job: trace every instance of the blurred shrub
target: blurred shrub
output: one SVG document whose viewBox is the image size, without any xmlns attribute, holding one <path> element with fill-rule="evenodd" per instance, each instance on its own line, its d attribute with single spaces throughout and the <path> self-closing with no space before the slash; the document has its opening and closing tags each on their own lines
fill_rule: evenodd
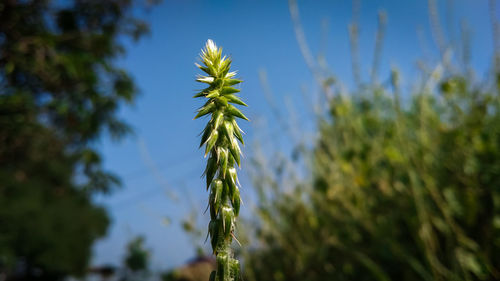
<svg viewBox="0 0 500 281">
<path fill-rule="evenodd" d="M 247 280 L 311 280 L 500 280 L 500 52 L 494 49 L 493 69 L 484 81 L 476 83 L 468 59 L 470 52 L 467 41 L 458 53 L 466 54 L 456 64 L 451 54 L 452 46 L 445 42 L 441 51 L 441 60 L 432 68 L 422 61 L 421 76 L 410 81 L 413 88 L 409 95 L 401 96 L 398 71 L 393 71 L 387 83 L 378 84 L 376 75 L 385 25 L 385 13 L 380 13 L 371 83 L 362 84 L 357 63 L 357 32 L 350 33 L 354 78 L 357 90 L 348 94 L 343 86 L 326 71 L 326 77 L 316 70 L 303 35 L 296 1 L 290 0 L 290 11 L 302 53 L 326 97 L 326 114 L 318 114 L 318 134 L 311 150 L 305 150 L 305 164 L 294 165 L 288 160 L 272 159 L 276 167 L 257 161 L 254 180 L 258 196 L 257 222 L 245 226 L 254 229 L 257 242 L 254 248 L 244 253 Z M 439 21 L 434 1 L 429 1 L 429 14 L 433 22 Z M 354 21 L 349 29 L 356 31 L 358 24 Z M 493 14 L 494 29 L 499 27 Z M 494 41 L 498 42 L 498 34 L 494 34 Z M 434 35 L 438 27 L 432 26 Z M 306 179 L 299 179 L 306 173 Z"/>
<path fill-rule="evenodd" d="M 250 280 L 500 280 L 500 100 L 498 89 L 474 87 L 466 76 L 452 76 L 443 80 L 435 93 L 426 88 L 413 94 L 407 106 L 399 107 L 396 97 L 385 90 L 375 87 L 358 96 L 337 96 L 330 101 L 328 117 L 320 119 L 320 135 L 312 154 L 312 182 L 298 183 L 286 193 L 272 186 L 279 184 L 272 179 L 257 181 L 261 204 L 258 209 L 260 222 L 256 231 L 260 246 L 247 254 L 246 269 Z"/>
<path fill-rule="evenodd" d="M 316 64 L 307 45 L 301 25 L 296 1 L 290 0 L 290 11 L 300 49 L 312 73 L 326 95 L 327 113 L 318 117 L 318 136 L 311 151 L 306 151 L 306 168 L 286 169 L 292 161 L 273 159 L 277 169 L 257 161 L 254 180 L 259 198 L 257 209 L 259 222 L 250 225 L 258 239 L 256 247 L 246 253 L 245 269 L 248 280 L 500 280 L 500 73 L 500 56 L 496 50 L 492 74 L 484 82 L 476 83 L 468 59 L 470 55 L 467 43 L 457 52 L 464 54 L 463 60 L 453 66 L 452 47 L 442 37 L 441 60 L 429 73 L 427 63 L 422 63 L 422 80 L 414 79 L 412 85 L 416 85 L 409 96 L 400 97 L 398 74 L 395 70 L 386 84 L 379 84 L 376 77 L 386 22 L 386 14 L 380 12 L 371 83 L 362 85 L 359 73 L 357 21 L 349 26 L 354 79 L 357 89 L 354 93 L 347 93 L 320 60 Z M 439 21 L 434 1 L 429 1 L 430 21 Z M 298 180 L 304 172 L 310 175 L 308 180 Z M 441 35 L 437 26 L 432 25 L 433 33 Z M 493 15 L 493 29 L 499 28 Z M 494 34 L 494 41 L 498 43 L 498 34 Z"/>
</svg>

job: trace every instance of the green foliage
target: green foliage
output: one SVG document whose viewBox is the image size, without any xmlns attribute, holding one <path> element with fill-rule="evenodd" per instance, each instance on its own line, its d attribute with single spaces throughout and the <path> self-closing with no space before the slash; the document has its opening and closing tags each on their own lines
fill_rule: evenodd
<svg viewBox="0 0 500 281">
<path fill-rule="evenodd" d="M 134 272 L 143 271 L 148 270 L 149 256 L 150 256 L 149 251 L 144 248 L 144 238 L 140 236 L 130 241 L 127 247 L 127 254 L 125 260 L 125 264 L 127 268 Z"/>
<path fill-rule="evenodd" d="M 320 61 L 317 66 L 310 53 L 300 23 L 296 1 L 290 0 L 290 10 L 301 52 L 325 96 L 326 114 L 318 114 L 318 135 L 311 150 L 305 152 L 305 163 L 299 163 L 297 169 L 290 169 L 291 160 L 274 159 L 275 169 L 256 161 L 255 181 L 258 197 L 258 223 L 249 224 L 257 238 L 256 248 L 246 252 L 245 268 L 248 280 L 468 280 L 500 280 L 500 75 L 498 71 L 499 49 L 494 50 L 493 69 L 484 81 L 477 82 L 466 57 L 455 65 L 454 46 L 442 40 L 441 60 L 432 68 L 424 61 L 420 77 L 411 81 L 412 90 L 402 98 L 399 83 L 399 72 L 393 71 L 387 83 L 379 84 L 376 77 L 385 26 L 385 13 L 380 15 L 370 84 L 363 84 L 359 71 L 357 22 L 350 24 L 352 61 L 356 92 L 347 92 L 343 86 Z M 431 21 L 439 21 L 435 10 L 430 12 Z M 298 180 L 305 171 L 309 178 Z M 457 53 L 469 51 L 466 46 Z M 429 1 L 430 10 L 436 3 Z M 303 152 L 304 143 L 298 144 Z"/>
<path fill-rule="evenodd" d="M 230 86 L 238 84 L 241 80 L 234 79 L 236 72 L 229 72 L 232 60 L 226 56 L 222 57 L 222 48 L 218 48 L 212 40 L 208 40 L 200 56 L 203 65 L 196 65 L 209 76 L 199 76 L 196 81 L 210 85 L 194 96 L 207 98 L 205 105 L 199 109 L 195 119 L 210 114 L 211 118 L 203 132 L 200 147 L 205 145 L 205 156 L 209 156 L 205 172 L 207 191 L 210 187 L 209 203 L 210 215 L 211 220 L 208 227 L 208 231 L 213 251 L 216 256 L 217 268 L 211 275 L 210 281 L 219 281 L 240 280 L 239 262 L 234 258 L 230 246 L 234 236 L 235 220 L 238 216 L 241 202 L 239 191 L 239 185 L 235 165 L 240 166 L 240 158 L 241 150 L 237 141 L 243 142 L 241 131 L 236 121 L 236 117 L 248 120 L 239 109 L 229 103 L 246 105 L 236 94 L 239 90 Z"/>
<path fill-rule="evenodd" d="M 262 247 L 249 253 L 246 269 L 251 280 L 498 280 L 500 276 L 500 103 L 499 89 L 484 84 L 476 87 L 467 76 L 452 75 L 442 80 L 435 91 L 426 88 L 414 93 L 406 106 L 399 107 L 397 95 L 374 85 L 357 96 L 347 96 L 341 93 L 330 100 L 328 116 L 319 121 L 320 134 L 312 153 L 311 182 L 297 183 L 292 192 L 283 193 L 272 185 L 280 185 L 273 178 L 257 181 L 260 198 L 259 216 L 262 220 L 256 232 Z"/>
<path fill-rule="evenodd" d="M 87 193 L 74 184 L 75 168 L 78 163 L 78 156 L 66 153 L 64 143 L 49 129 L 40 124 L 30 109 L 30 103 L 21 95 L 1 98 L 0 109 L 3 113 L 9 113 L 0 118 L 0 183 L 0 222 L 0 255 L 2 271 L 6 271 L 9 278 L 12 269 L 24 263 L 26 267 L 25 278 L 32 280 L 37 278 L 49 280 L 57 280 L 68 273 L 77 274 L 84 274 L 86 265 L 91 253 L 91 246 L 94 241 L 105 234 L 109 221 L 104 209 L 93 206 Z M 42 272 L 41 276 L 35 275 L 37 270 Z"/>
<path fill-rule="evenodd" d="M 120 103 L 132 103 L 137 92 L 133 82 L 126 72 L 115 65 L 115 59 L 124 51 L 121 43 L 125 37 L 139 38 L 148 28 L 143 22 L 131 15 L 132 1 L 54 1 L 44 0 L 40 1 L 1 1 L 0 6 L 0 180 L 0 223 L 0 270 L 7 273 L 8 279 L 34 279 L 57 280 L 69 274 L 84 274 L 90 255 L 91 242 L 104 235 L 109 222 L 105 211 L 91 204 L 91 195 L 95 192 L 108 192 L 120 182 L 116 177 L 102 169 L 100 155 L 89 145 L 106 130 L 114 137 L 119 138 L 129 131 L 128 127 L 115 117 Z M 13 276 L 14 268 L 23 268 L 19 275 Z"/>
<path fill-rule="evenodd" d="M 0 102 L 6 104 L 13 96 L 23 96 L 30 106 L 29 108 L 45 126 L 51 128 L 64 143 L 71 145 L 71 150 L 80 149 L 99 136 L 105 128 L 115 137 L 119 138 L 129 131 L 128 127 L 114 116 L 119 104 L 132 102 L 137 92 L 131 79 L 125 71 L 115 66 L 114 59 L 125 51 L 117 37 L 127 35 L 139 37 L 145 31 L 146 24 L 129 16 L 132 1 L 70 1 L 64 4 L 46 1 L 5 1 L 0 4 L 0 85 L 2 92 Z M 117 180 L 100 169 L 98 155 L 86 147 L 86 152 L 81 155 L 80 163 L 84 166 L 83 170 L 89 181 L 86 187 L 107 191 Z M 11 112 L 15 112 L 17 108 L 10 108 Z M 2 112 L 2 117 L 9 112 Z"/>
</svg>

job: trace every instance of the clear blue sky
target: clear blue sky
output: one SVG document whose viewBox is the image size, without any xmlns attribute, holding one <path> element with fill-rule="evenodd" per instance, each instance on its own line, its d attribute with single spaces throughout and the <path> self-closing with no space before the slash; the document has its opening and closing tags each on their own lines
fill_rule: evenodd
<svg viewBox="0 0 500 281">
<path fill-rule="evenodd" d="M 123 187 L 110 196 L 95 199 L 108 209 L 113 222 L 106 238 L 99 241 L 94 248 L 94 264 L 119 264 L 123 257 L 126 242 L 137 235 L 145 235 L 147 247 L 152 250 L 152 265 L 154 269 L 164 269 L 180 265 L 195 254 L 191 241 L 181 229 L 180 222 L 193 210 L 199 214 L 203 213 L 207 196 L 201 177 L 205 161 L 198 147 L 199 134 L 206 120 L 191 120 L 202 101 L 191 98 L 200 86 L 193 81 L 198 70 L 194 65 L 201 48 L 209 37 L 233 57 L 233 67 L 244 81 L 241 94 L 249 106 L 243 110 L 254 123 L 268 123 L 267 133 L 242 121 L 249 144 L 259 136 L 260 143 L 272 142 L 276 135 L 268 133 L 274 129 L 270 107 L 264 100 L 258 74 L 259 69 L 266 69 L 277 103 L 282 103 L 288 98 L 298 110 L 298 116 L 305 118 L 301 87 L 305 86 L 311 93 L 317 89 L 302 57 L 295 38 L 287 1 L 283 0 L 196 1 L 192 0 L 165 0 L 144 17 L 151 23 L 151 35 L 137 43 L 127 43 L 127 55 L 120 62 L 133 76 L 142 93 L 133 107 L 122 107 L 119 115 L 134 127 L 136 135 L 118 143 L 114 143 L 105 138 L 95 145 L 103 152 L 106 168 L 123 178 Z M 420 28 L 424 35 L 424 47 L 435 56 L 438 51 L 431 35 L 426 0 L 371 0 L 361 1 L 360 20 L 360 51 L 363 78 L 367 79 L 372 60 L 378 9 L 385 9 L 388 15 L 388 23 L 382 56 L 380 79 L 386 79 L 391 65 L 396 65 L 402 70 L 404 82 L 410 81 L 415 73 L 415 61 L 424 54 L 416 32 Z M 316 54 L 320 45 L 322 20 L 327 19 L 329 24 L 326 54 L 328 62 L 336 75 L 348 85 L 352 84 L 349 44 L 347 27 L 352 19 L 352 2 L 338 1 L 298 1 L 301 19 L 312 51 Z M 491 28 L 487 0 L 438 0 L 442 26 L 450 39 L 459 40 L 458 28 L 460 20 L 466 20 L 472 31 L 472 53 L 474 66 L 482 75 L 489 66 L 492 52 Z M 252 193 L 251 183 L 244 171 L 252 154 L 252 145 L 244 147 L 245 158 L 241 173 L 243 187 L 242 194 L 244 200 L 251 201 Z M 452 7 L 451 28 L 445 11 Z M 167 193 L 174 193 L 178 199 L 174 201 Z M 244 204 L 247 216 L 251 204 Z M 171 224 L 165 224 L 165 218 L 171 220 Z"/>
</svg>

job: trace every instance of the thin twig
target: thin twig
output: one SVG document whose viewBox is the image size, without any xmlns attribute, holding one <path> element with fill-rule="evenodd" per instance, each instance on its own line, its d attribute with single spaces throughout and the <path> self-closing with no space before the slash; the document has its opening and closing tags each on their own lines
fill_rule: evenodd
<svg viewBox="0 0 500 281">
<path fill-rule="evenodd" d="M 496 2 L 495 0 L 489 0 L 489 13 L 491 24 L 492 29 L 493 47 L 493 60 L 495 71 L 496 73 L 500 72 L 500 24 L 496 16 L 498 12 Z"/>
<path fill-rule="evenodd" d="M 354 81 L 358 88 L 361 84 L 360 58 L 359 51 L 359 24 L 360 0 L 353 0 L 352 23 L 348 26 L 349 34 L 349 38 L 351 54 L 351 59 L 352 69 Z"/>
<path fill-rule="evenodd" d="M 444 36 L 440 22 L 438 10 L 437 5 L 435 0 L 428 0 L 428 10 L 431 29 L 431 32 L 434 39 L 439 49 L 441 57 L 445 56 L 446 46 L 446 40 Z"/>
<path fill-rule="evenodd" d="M 312 73 L 315 80 L 320 86 L 324 92 L 327 98 L 330 99 L 333 95 L 331 89 L 328 85 L 324 83 L 325 79 L 321 73 L 316 65 L 316 62 L 308 45 L 302 25 L 300 21 L 298 6 L 296 0 L 289 0 L 289 9 L 297 42 L 302 55 L 305 61 L 307 66 Z"/>
<path fill-rule="evenodd" d="M 382 10 L 383 11 L 379 11 L 378 18 L 378 26 L 376 34 L 376 39 L 374 51 L 372 68 L 371 73 L 371 79 L 372 85 L 376 85 L 374 84 L 377 83 L 377 74 L 380 66 L 380 62 L 383 45 L 384 38 L 385 34 L 387 20 L 387 16 L 386 12 Z"/>
</svg>

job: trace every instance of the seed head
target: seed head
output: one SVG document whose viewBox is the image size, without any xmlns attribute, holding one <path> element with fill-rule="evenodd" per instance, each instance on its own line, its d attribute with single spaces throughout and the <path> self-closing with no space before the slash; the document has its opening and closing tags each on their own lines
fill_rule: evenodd
<svg viewBox="0 0 500 281">
<path fill-rule="evenodd" d="M 202 132 L 200 147 L 205 145 L 205 156 L 209 155 L 205 172 L 207 189 L 210 188 L 209 196 L 210 220 L 208 231 L 213 251 L 216 256 L 217 268 L 211 275 L 210 280 L 217 281 L 239 280 L 239 262 L 233 258 L 233 254 L 230 246 L 234 235 L 235 221 L 239 213 L 241 203 L 237 173 L 235 166 L 240 166 L 241 149 L 239 143 L 244 144 L 241 130 L 237 123 L 236 118 L 249 120 L 235 105 L 247 106 L 237 94 L 241 91 L 233 86 L 243 82 L 235 77 L 236 71 L 230 72 L 231 58 L 222 55 L 222 50 L 209 38 L 200 54 L 200 64 L 194 64 L 207 75 L 198 75 L 196 81 L 209 85 L 193 97 L 206 99 L 205 103 L 197 112 L 194 119 L 210 115 L 210 119 Z"/>
</svg>

